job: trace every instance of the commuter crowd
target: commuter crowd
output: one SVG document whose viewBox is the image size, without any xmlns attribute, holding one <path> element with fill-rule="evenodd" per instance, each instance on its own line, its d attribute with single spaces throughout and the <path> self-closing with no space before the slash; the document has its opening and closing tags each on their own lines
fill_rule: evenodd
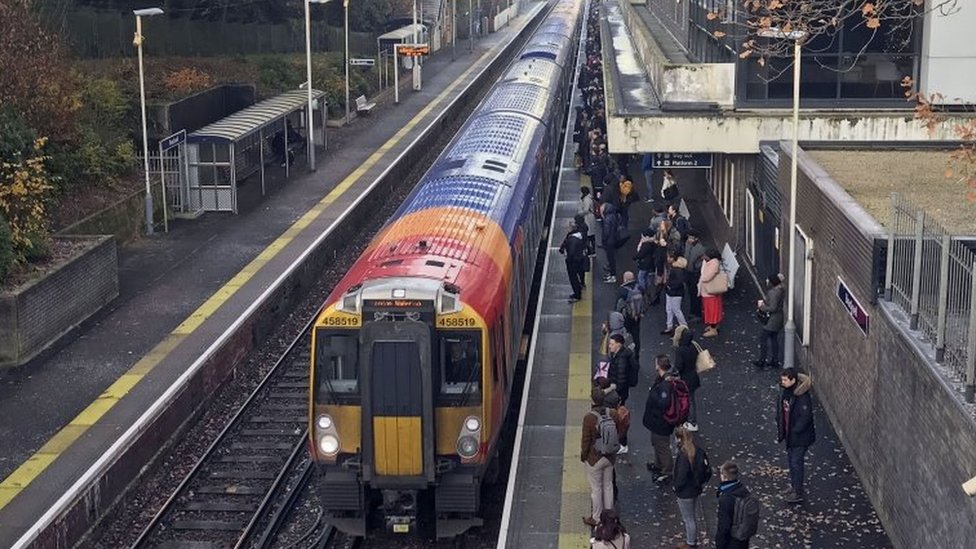
<svg viewBox="0 0 976 549">
<path fill-rule="evenodd" d="M 665 171 L 657 188 L 652 154 L 638 158 L 608 153 L 598 3 L 594 1 L 586 24 L 585 57 L 577 82 L 582 104 L 577 108 L 574 134 L 577 170 L 589 178 L 590 186 L 582 186 L 577 212 L 561 244 L 572 291 L 569 302 L 579 301 L 599 248 L 605 259 L 600 279 L 609 286 L 613 309 L 606 312 L 591 393 L 592 409 L 582 418 L 581 459 L 591 491 L 591 514 L 581 519 L 592 531 L 591 548 L 631 548 L 630 535 L 626 532 L 627 505 L 619 500 L 614 466 L 619 456 L 627 455 L 635 439 L 648 437 L 654 458 L 645 465 L 659 489 L 671 490 L 684 525 L 684 540 L 677 548 L 701 547 L 698 520 L 699 499 L 717 471 L 717 527 L 712 538 L 717 548 L 746 548 L 761 523 L 761 504 L 748 489 L 737 463 L 727 460 L 714 470 L 706 451 L 697 441 L 699 411 L 696 394 L 716 361 L 697 339 L 693 326 L 700 324 L 702 341 L 718 337 L 723 319 L 723 296 L 731 285 L 720 251 L 701 242 L 702 235 L 683 214 L 679 183 L 672 171 Z M 804 463 L 806 452 L 815 440 L 810 378 L 792 368 L 779 370 L 781 392 L 775 414 L 779 442 L 785 442 L 791 484 L 783 493 L 785 504 L 800 504 L 805 500 Z M 776 273 L 767 279 L 766 298 L 756 303 L 759 353 L 753 365 L 779 369 L 779 337 L 784 325 L 784 279 Z M 647 434 L 631 432 L 630 391 L 641 383 L 641 325 L 649 321 L 660 325 L 660 335 L 670 340 L 672 352 L 648 357 L 653 365 L 641 423 Z M 639 162 L 644 181 L 645 202 L 650 203 L 654 215 L 636 243 L 631 240 L 629 209 L 642 200 L 628 173 Z M 638 271 L 618 272 L 617 258 L 629 253 Z"/>
</svg>

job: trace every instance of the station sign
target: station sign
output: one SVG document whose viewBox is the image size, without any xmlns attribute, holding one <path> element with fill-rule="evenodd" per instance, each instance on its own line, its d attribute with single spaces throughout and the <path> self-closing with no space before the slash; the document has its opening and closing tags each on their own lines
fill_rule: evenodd
<svg viewBox="0 0 976 549">
<path fill-rule="evenodd" d="M 352 66 L 374 66 L 376 60 L 369 58 L 350 58 L 348 63 Z"/>
<path fill-rule="evenodd" d="M 181 130 L 161 140 L 159 143 L 161 150 L 167 150 L 185 142 L 187 135 L 185 130 Z"/>
<path fill-rule="evenodd" d="M 398 44 L 396 48 L 399 54 L 408 57 L 417 57 L 429 55 L 429 45 L 425 44 Z"/>
<path fill-rule="evenodd" d="M 838 277 L 836 294 L 850 317 L 866 337 L 868 335 L 869 329 L 869 322 L 870 316 L 853 294 L 847 285 Z"/>
<path fill-rule="evenodd" d="M 659 168 L 670 169 L 681 168 L 712 168 L 712 153 L 653 153 L 652 160 L 652 168 Z"/>
</svg>

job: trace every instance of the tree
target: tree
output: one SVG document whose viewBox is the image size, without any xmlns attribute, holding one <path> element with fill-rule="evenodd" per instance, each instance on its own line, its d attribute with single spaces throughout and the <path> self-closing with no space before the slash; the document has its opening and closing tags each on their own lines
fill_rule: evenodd
<svg viewBox="0 0 976 549">
<path fill-rule="evenodd" d="M 798 36 L 802 47 L 814 45 L 815 49 L 828 49 L 845 29 L 868 29 L 871 38 L 862 42 L 860 49 L 847 66 L 834 70 L 843 70 L 852 68 L 874 40 L 883 37 L 887 40 L 886 49 L 896 51 L 909 45 L 913 39 L 915 21 L 926 12 L 925 0 L 738 0 L 738 5 L 731 1 L 708 13 L 707 18 L 716 25 L 713 35 L 718 39 L 734 44 L 741 59 L 756 58 L 759 66 L 765 66 L 772 58 L 788 58 L 794 42 L 769 35 Z M 927 11 L 955 12 L 958 0 L 933 0 Z M 790 64 L 773 71 L 769 79 L 775 79 L 789 68 Z"/>
</svg>

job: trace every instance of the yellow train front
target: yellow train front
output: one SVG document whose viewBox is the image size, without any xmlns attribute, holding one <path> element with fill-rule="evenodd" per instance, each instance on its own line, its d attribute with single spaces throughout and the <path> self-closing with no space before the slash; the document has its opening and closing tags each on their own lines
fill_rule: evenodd
<svg viewBox="0 0 976 549">
<path fill-rule="evenodd" d="M 580 23 L 580 0 L 557 0 L 517 57 L 407 198 L 330 295 L 313 328 L 309 446 L 318 471 L 316 484 L 328 522 L 349 534 L 364 536 L 370 524 L 381 523 L 394 532 L 435 531 L 437 537 L 452 537 L 480 524 L 481 487 L 497 464 L 498 443 L 507 412 L 531 285 L 545 237 L 545 219 L 554 180 L 571 85 Z"/>
</svg>

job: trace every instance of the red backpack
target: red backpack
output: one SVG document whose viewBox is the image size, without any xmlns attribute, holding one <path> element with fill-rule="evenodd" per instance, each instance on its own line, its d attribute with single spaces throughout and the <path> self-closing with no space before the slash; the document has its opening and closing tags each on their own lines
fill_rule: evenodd
<svg viewBox="0 0 976 549">
<path fill-rule="evenodd" d="M 681 378 L 674 378 L 669 380 L 671 387 L 671 395 L 667 405 L 664 411 L 664 420 L 668 423 L 675 426 L 681 425 L 687 420 L 690 408 L 690 394 L 687 384 Z"/>
</svg>

